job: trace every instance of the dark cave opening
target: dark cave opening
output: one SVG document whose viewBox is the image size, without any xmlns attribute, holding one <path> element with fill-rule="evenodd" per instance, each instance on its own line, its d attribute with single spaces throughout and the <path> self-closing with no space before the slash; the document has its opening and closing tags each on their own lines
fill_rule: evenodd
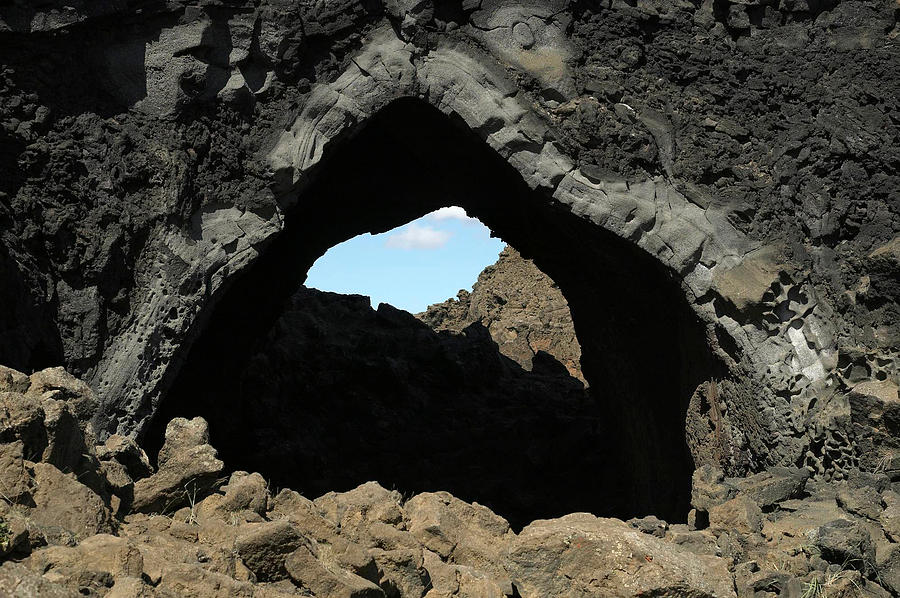
<svg viewBox="0 0 900 598">
<path fill-rule="evenodd" d="M 210 423 L 212 441 L 229 468 L 261 472 L 276 487 L 289 487 L 311 496 L 373 480 L 406 493 L 445 490 L 465 500 L 486 504 L 518 528 L 534 519 L 581 511 L 623 518 L 650 514 L 682 522 L 688 512 L 692 463 L 685 441 L 685 411 L 697 385 L 711 377 L 717 365 L 706 343 L 705 328 L 692 313 L 672 275 L 642 250 L 586 221 L 528 188 L 519 174 L 465 126 L 417 99 L 400 99 L 385 107 L 350 139 L 330 148 L 286 218 L 286 228 L 220 297 L 176 372 L 153 420 L 144 431 L 144 447 L 154 455 L 161 444 L 165 423 L 174 416 L 204 416 Z M 385 305 L 374 311 L 363 298 L 310 291 L 301 286 L 309 267 L 332 246 L 364 232 L 383 232 L 450 204 L 460 205 L 553 278 L 567 299 L 582 348 L 582 368 L 591 388 L 569 383 L 552 358 L 529 373 L 499 353 L 484 329 L 473 325 L 461 335 L 438 334 L 408 314 Z"/>
</svg>

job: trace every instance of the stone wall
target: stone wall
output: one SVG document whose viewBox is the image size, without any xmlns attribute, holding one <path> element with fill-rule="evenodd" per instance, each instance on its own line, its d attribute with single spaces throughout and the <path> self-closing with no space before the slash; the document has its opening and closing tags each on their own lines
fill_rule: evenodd
<svg viewBox="0 0 900 598">
<path fill-rule="evenodd" d="M 277 242 L 288 219 L 304 217 L 306 190 L 339 147 L 349 144 L 373 117 L 399 98 L 416 98 L 479 138 L 498 155 L 567 227 L 570 217 L 639 249 L 668 273 L 707 332 L 709 349 L 726 367 L 689 402 L 688 426 L 711 447 L 696 456 L 734 470 L 758 470 L 767 464 L 802 465 L 827 476 L 877 462 L 894 472 L 894 447 L 883 416 L 897 400 L 900 311 L 898 307 L 898 77 L 897 6 L 889 0 L 508 2 L 492 1 L 448 3 L 355 1 L 186 3 L 150 0 L 136 3 L 47 3 L 38 8 L 18 4 L 0 7 L 0 241 L 5 283 L 0 299 L 0 361 L 27 370 L 60 363 L 89 381 L 101 400 L 96 421 L 101 434 L 141 432 L 187 354 L 236 278 Z M 524 231 L 513 209 L 504 214 L 483 207 L 488 220 Z M 548 259 L 552 247 L 528 257 Z M 882 439 L 869 446 L 854 439 Z M 348 163 L 347 178 L 360 169 Z"/>
</svg>

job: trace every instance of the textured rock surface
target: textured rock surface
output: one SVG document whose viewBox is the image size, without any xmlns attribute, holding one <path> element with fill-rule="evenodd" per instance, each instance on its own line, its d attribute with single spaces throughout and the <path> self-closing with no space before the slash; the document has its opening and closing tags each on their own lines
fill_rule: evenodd
<svg viewBox="0 0 900 598">
<path fill-rule="evenodd" d="M 487 268 L 479 275 L 471 293 L 462 290 L 456 298 L 430 307 L 417 317 L 436 330 L 451 330 L 459 332 L 475 322 L 480 323 L 490 334 L 502 354 L 514 360 L 527 370 L 531 370 L 536 356 L 541 352 L 548 354 L 565 367 L 571 376 L 586 384 L 581 368 L 581 348 L 578 342 L 568 305 L 557 285 L 530 260 L 525 259 L 512 248 L 507 247 L 502 252 L 497 263 Z"/>
<path fill-rule="evenodd" d="M 417 98 L 465 127 L 535 193 L 534 199 L 497 209 L 463 192 L 465 206 L 541 264 L 567 294 L 577 323 L 591 319 L 590 301 L 573 297 L 618 288 L 616 281 L 560 276 L 552 267 L 588 273 L 604 271 L 597 254 L 541 245 L 547 229 L 575 231 L 575 221 L 645 252 L 676 281 L 684 299 L 706 328 L 711 350 L 727 365 L 714 407 L 699 399 L 690 403 L 697 431 L 705 421 L 711 430 L 694 459 L 717 462 L 734 473 L 776 464 L 802 464 L 823 477 L 893 458 L 897 448 L 866 405 L 847 406 L 848 390 L 865 379 L 897 383 L 898 330 L 897 275 L 898 62 L 896 4 L 887 0 L 831 0 L 816 2 L 465 2 L 461 3 L 342 1 L 189 4 L 179 2 L 10 4 L 0 7 L 0 295 L 0 360 L 25 370 L 61 363 L 87 378 L 103 403 L 97 417 L 100 434 L 139 432 L 154 412 L 187 352 L 237 276 L 278 244 L 291 223 L 314 217 L 305 193 L 334 153 L 398 97 Z M 423 213 L 423 195 L 413 172 L 390 181 L 396 165 L 367 180 L 371 191 L 387 202 L 367 201 L 378 213 L 343 204 L 355 221 L 328 243 Z M 458 181 L 487 181 L 475 166 L 456 160 Z M 646 315 L 653 307 L 623 300 L 609 317 L 619 318 L 628 305 Z M 431 151 L 415 152 L 424 173 Z M 310 262 L 327 247 L 309 246 Z M 364 165 L 345 165 L 346 172 L 359 174 Z"/>
<path fill-rule="evenodd" d="M 810 480 L 796 470 L 773 468 L 747 478 L 730 478 L 708 466 L 695 479 L 694 496 L 705 500 L 710 526 L 671 524 L 652 516 L 627 522 L 581 513 L 535 521 L 517 533 L 506 520 L 480 504 L 465 502 L 446 492 L 426 492 L 406 498 L 371 481 L 346 492 L 330 492 L 312 501 L 287 488 L 273 496 L 259 473 L 240 472 L 211 482 L 207 495 L 174 512 L 150 508 L 139 514 L 122 505 L 112 517 L 98 494 L 44 462 L 27 462 L 25 469 L 36 495 L 0 503 L 0 592 L 13 596 L 71 596 L 150 598 L 246 596 L 252 598 L 281 598 L 290 596 L 400 598 L 500 598 L 684 596 L 714 598 L 753 596 L 890 596 L 898 584 L 897 508 L 900 500 L 886 476 L 855 472 L 839 483 Z M 157 459 L 163 469 L 208 440 L 208 429 L 202 420 L 172 420 L 166 450 Z M 63 504 L 114 524 L 92 530 L 71 524 L 58 505 Z M 122 446 L 120 441 L 84 448 L 100 479 L 111 447 Z M 42 522 L 52 519 L 78 530 L 61 544 Z M 19 440 L 0 443 L 3 453 L 15 453 Z M 54 492 L 55 504 L 40 499 L 41 486 Z M 68 482 L 46 485 L 47 471 Z M 15 425 L 12 420 L 0 420 L 2 432 Z M 847 502 L 848 490 L 859 499 L 852 507 Z M 139 487 L 147 478 L 145 472 L 132 481 Z M 874 493 L 866 509 L 859 502 Z"/>
</svg>

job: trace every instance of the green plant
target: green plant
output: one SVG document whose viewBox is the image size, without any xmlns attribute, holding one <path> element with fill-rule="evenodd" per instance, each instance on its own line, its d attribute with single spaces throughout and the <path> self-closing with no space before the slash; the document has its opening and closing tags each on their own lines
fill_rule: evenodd
<svg viewBox="0 0 900 598">
<path fill-rule="evenodd" d="M 190 481 L 184 486 L 186 495 L 189 503 L 190 511 L 186 523 L 193 525 L 195 525 L 199 523 L 196 516 L 196 500 L 197 490 L 196 481 L 193 482 L 193 487 L 189 489 Z"/>
<path fill-rule="evenodd" d="M 823 595 L 823 588 L 822 583 L 815 577 L 810 581 L 804 583 L 801 598 L 821 598 Z"/>
</svg>

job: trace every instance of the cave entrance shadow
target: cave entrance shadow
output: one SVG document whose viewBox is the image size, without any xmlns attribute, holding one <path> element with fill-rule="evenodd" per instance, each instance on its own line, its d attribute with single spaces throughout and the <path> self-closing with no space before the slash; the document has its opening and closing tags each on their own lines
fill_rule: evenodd
<svg viewBox="0 0 900 598">
<path fill-rule="evenodd" d="M 705 329 L 688 306 L 672 273 L 636 246 L 571 213 L 568 209 L 529 189 L 519 174 L 466 126 L 416 98 L 396 100 L 374 116 L 350 139 L 329 149 L 307 186 L 287 213 L 285 229 L 220 298 L 186 356 L 144 437 L 148 454 L 159 449 L 165 424 L 171 417 L 201 415 L 209 420 L 213 441 L 230 467 L 259 471 L 279 486 L 288 486 L 311 495 L 375 479 L 404 491 L 447 490 L 464 499 L 483 503 L 510 519 L 514 526 L 578 510 L 623 518 L 654 514 L 672 521 L 684 521 L 689 505 L 692 460 L 685 441 L 685 415 L 689 399 L 700 383 L 711 378 L 718 366 L 706 342 Z M 466 426 L 454 426 L 451 440 L 461 449 L 444 465 L 453 476 L 425 475 L 430 447 L 428 434 L 380 446 L 343 446 L 340 459 L 303 453 L 311 448 L 342 444 L 284 441 L 303 436 L 343 438 L 344 444 L 356 442 L 341 417 L 320 417 L 327 411 L 366 404 L 372 428 L 390 427 L 392 417 L 413 427 L 416 423 L 396 416 L 397 376 L 388 376 L 391 383 L 349 403 L 341 398 L 341 371 L 319 373 L 334 380 L 327 393 L 306 391 L 307 416 L 270 398 L 284 393 L 246 383 L 261 344 L 282 315 L 297 307 L 293 302 L 310 266 L 331 247 L 364 232 L 385 232 L 439 208 L 457 204 L 528 258 L 555 281 L 567 299 L 582 349 L 582 370 L 590 385 L 588 399 L 565 404 L 549 398 L 545 404 L 564 411 L 540 426 L 547 409 L 478 409 L 462 414 L 443 404 L 421 429 L 440 425 L 440 417 L 471 421 L 480 432 L 466 436 Z M 502 441 L 477 446 L 493 426 Z M 501 364 L 517 380 L 529 379 L 509 364 Z M 370 350 L 388 353 L 369 343 Z"/>
</svg>

